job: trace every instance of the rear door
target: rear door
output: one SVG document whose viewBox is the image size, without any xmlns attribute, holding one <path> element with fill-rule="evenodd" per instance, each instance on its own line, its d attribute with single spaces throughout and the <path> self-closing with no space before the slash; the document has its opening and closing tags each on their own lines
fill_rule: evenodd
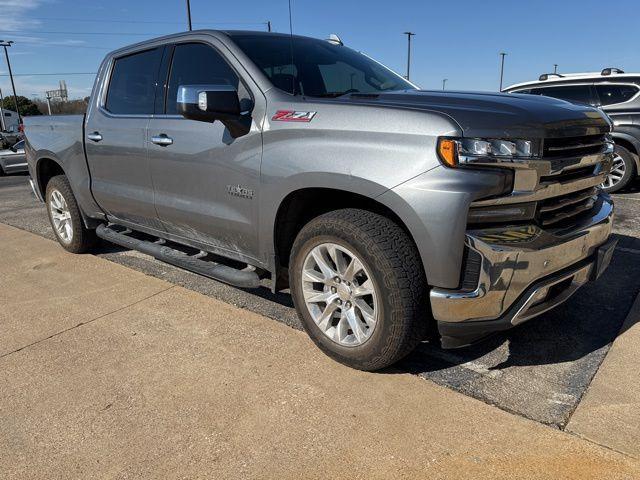
<svg viewBox="0 0 640 480">
<path fill-rule="evenodd" d="M 150 165 L 155 191 L 156 208 L 166 230 L 171 234 L 211 246 L 212 250 L 239 259 L 254 259 L 257 251 L 257 221 L 259 202 L 260 165 L 262 153 L 262 139 L 259 127 L 266 107 L 264 97 L 249 78 L 241 79 L 239 72 L 242 68 L 234 58 L 222 56 L 225 47 L 212 37 L 209 41 L 192 41 L 176 44 L 167 77 L 164 114 L 153 116 L 149 126 L 149 141 Z M 252 125 L 249 134 L 234 139 L 220 120 L 210 123 L 185 119 L 177 113 L 177 93 L 179 85 L 231 85 L 239 91 L 241 108 L 252 111 Z M 169 138 L 172 143 L 164 146 L 154 143 L 154 138 Z"/>
<path fill-rule="evenodd" d="M 155 210 L 153 186 L 149 169 L 146 140 L 148 123 L 154 111 L 156 83 L 165 46 L 139 51 L 116 58 L 112 62 L 100 106 L 91 111 L 85 127 L 86 151 L 92 179 L 92 192 L 97 202 L 110 216 L 127 223 L 162 229 Z"/>
</svg>

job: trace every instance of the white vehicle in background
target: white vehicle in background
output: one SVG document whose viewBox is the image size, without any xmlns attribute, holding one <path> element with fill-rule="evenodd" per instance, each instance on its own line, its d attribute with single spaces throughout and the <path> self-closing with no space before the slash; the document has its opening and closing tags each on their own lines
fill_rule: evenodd
<svg viewBox="0 0 640 480">
<path fill-rule="evenodd" d="M 614 124 L 612 135 L 615 143 L 615 154 L 613 166 L 602 187 L 606 191 L 612 193 L 627 187 L 640 173 L 640 73 L 628 73 L 616 68 L 605 68 L 600 72 L 569 74 L 549 73 L 541 75 L 538 80 L 513 85 L 506 88 L 503 92 L 539 95 L 557 98 L 574 103 L 590 105 L 601 109 L 610 117 Z"/>
</svg>

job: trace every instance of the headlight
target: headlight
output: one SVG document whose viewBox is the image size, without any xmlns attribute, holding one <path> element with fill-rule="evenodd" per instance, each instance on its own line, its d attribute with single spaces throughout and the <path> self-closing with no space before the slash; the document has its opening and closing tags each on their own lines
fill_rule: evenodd
<svg viewBox="0 0 640 480">
<path fill-rule="evenodd" d="M 467 163 L 467 157 L 485 157 L 499 159 L 522 158 L 531 158 L 537 155 L 537 147 L 538 143 L 530 140 L 518 139 L 509 140 L 499 139 L 487 139 L 465 138 L 454 139 L 450 138 L 440 138 L 438 144 L 438 152 L 441 160 L 448 166 L 454 167 L 461 163 Z"/>
</svg>

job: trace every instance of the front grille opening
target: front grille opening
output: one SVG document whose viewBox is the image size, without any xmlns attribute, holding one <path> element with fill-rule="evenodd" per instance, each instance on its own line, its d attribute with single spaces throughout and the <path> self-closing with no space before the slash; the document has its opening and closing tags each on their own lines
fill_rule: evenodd
<svg viewBox="0 0 640 480">
<path fill-rule="evenodd" d="M 597 201 L 597 196 L 598 190 L 595 186 L 587 189 L 543 201 L 539 203 L 537 208 L 536 219 L 539 224 L 544 227 L 546 226 L 561 227 L 568 223 L 573 222 L 579 217 L 589 213 L 594 207 Z"/>
<path fill-rule="evenodd" d="M 460 289 L 466 291 L 474 291 L 478 285 L 482 263 L 482 257 L 478 252 L 465 245 L 463 257 L 463 268 L 460 285 Z"/>
<path fill-rule="evenodd" d="M 540 177 L 540 183 L 563 183 L 593 176 L 595 173 L 596 166 L 592 165 L 590 166 L 577 168 L 575 169 L 566 171 L 559 174 L 553 175 L 546 175 Z"/>
<path fill-rule="evenodd" d="M 571 287 L 573 281 L 573 277 L 570 277 L 550 286 L 545 296 L 541 299 L 532 304 L 529 308 L 544 304 L 551 302 L 555 300 L 569 288 Z"/>
<path fill-rule="evenodd" d="M 600 153 L 605 149 L 605 134 L 599 134 L 597 135 L 592 135 L 577 137 L 556 138 L 544 139 L 543 156 L 548 158 L 559 157 L 564 157 L 581 156 Z"/>
</svg>

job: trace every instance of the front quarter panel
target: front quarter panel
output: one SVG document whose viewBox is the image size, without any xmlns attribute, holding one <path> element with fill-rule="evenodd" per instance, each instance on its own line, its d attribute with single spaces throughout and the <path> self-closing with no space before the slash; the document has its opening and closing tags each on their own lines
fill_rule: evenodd
<svg viewBox="0 0 640 480">
<path fill-rule="evenodd" d="M 260 222 L 261 254 L 267 259 L 274 256 L 273 229 L 280 204 L 291 193 L 304 188 L 325 188 L 342 190 L 372 198 L 378 197 L 394 187 L 439 166 L 436 150 L 437 136 L 461 135 L 456 123 L 444 114 L 393 108 L 332 104 L 328 102 L 287 102 L 287 98 L 270 101 L 264 131 L 264 148 L 261 172 L 262 184 L 262 196 Z M 289 110 L 315 113 L 310 122 L 290 122 L 273 120 L 274 115 L 280 110 Z"/>
</svg>

